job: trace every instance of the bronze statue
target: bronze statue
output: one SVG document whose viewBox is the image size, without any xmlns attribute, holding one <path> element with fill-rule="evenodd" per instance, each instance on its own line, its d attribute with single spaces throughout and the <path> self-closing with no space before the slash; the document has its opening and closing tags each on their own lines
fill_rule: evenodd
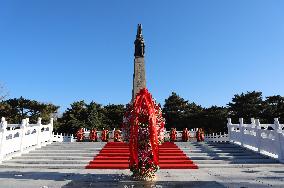
<svg viewBox="0 0 284 188">
<path fill-rule="evenodd" d="M 137 57 L 144 57 L 145 51 L 145 45 L 142 33 L 142 25 L 140 24 L 138 24 L 136 39 L 134 43 L 135 45 L 135 52 L 134 56 Z"/>
</svg>

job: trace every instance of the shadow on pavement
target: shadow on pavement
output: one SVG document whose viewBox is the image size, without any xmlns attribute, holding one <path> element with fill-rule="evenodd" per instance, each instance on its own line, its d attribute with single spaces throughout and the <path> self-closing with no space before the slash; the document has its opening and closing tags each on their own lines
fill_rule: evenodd
<svg viewBox="0 0 284 188">
<path fill-rule="evenodd" d="M 214 181 L 182 181 L 184 182 L 176 181 L 163 181 L 149 182 L 129 181 L 108 181 L 110 182 L 105 181 L 91 182 L 73 181 L 62 187 L 65 188 L 83 188 L 100 187 L 115 188 L 113 187 L 124 188 L 190 188 L 198 188 L 202 187 L 219 188 L 224 188 L 225 186 Z"/>
<path fill-rule="evenodd" d="M 88 173 L 84 174 L 76 173 L 70 173 L 48 172 L 29 172 L 9 171 L 4 172 L 0 172 L 0 182 L 6 179 L 23 180 L 42 180 L 65 181 L 70 182 L 63 186 L 63 188 L 88 188 L 92 187 L 109 188 L 115 187 L 122 188 L 166 188 L 177 187 L 175 188 L 198 187 L 223 188 L 225 187 L 218 182 L 212 181 L 162 181 L 150 182 L 136 181 L 132 181 L 131 176 L 123 174 L 92 174 Z"/>
</svg>

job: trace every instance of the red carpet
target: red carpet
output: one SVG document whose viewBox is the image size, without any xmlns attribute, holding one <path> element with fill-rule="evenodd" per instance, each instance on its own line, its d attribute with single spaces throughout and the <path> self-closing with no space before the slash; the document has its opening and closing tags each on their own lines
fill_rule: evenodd
<svg viewBox="0 0 284 188">
<path fill-rule="evenodd" d="M 91 161 L 89 163 L 86 167 L 86 169 L 129 169 L 129 148 L 127 143 L 113 142 L 108 142 L 96 157 Z M 174 143 L 168 142 L 164 142 L 159 148 L 159 163 L 160 169 L 196 169 L 199 167 L 191 161 Z"/>
</svg>

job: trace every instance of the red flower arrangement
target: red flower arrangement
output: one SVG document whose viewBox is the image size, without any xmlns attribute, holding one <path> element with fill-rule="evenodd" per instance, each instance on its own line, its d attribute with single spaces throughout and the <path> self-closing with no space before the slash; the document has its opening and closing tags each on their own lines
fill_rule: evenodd
<svg viewBox="0 0 284 188">
<path fill-rule="evenodd" d="M 147 89 L 141 89 L 139 93 L 137 94 L 133 104 L 129 109 L 128 107 L 126 114 L 124 118 L 124 130 L 126 133 L 124 136 L 129 139 L 130 159 L 130 169 L 133 173 L 133 178 L 140 180 L 151 180 L 155 179 L 155 172 L 159 169 L 159 165 L 158 154 L 159 144 L 163 142 L 164 122 L 160 106 L 156 105 L 151 95 Z"/>
</svg>

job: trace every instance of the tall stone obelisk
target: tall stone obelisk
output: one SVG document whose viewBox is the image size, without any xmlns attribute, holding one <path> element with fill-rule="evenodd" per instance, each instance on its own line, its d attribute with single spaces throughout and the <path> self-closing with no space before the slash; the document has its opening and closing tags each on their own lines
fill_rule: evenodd
<svg viewBox="0 0 284 188">
<path fill-rule="evenodd" d="M 138 24 L 136 39 L 134 43 L 135 45 L 135 50 L 134 57 L 135 55 L 134 61 L 134 65 L 133 84 L 132 97 L 132 101 L 134 100 L 135 96 L 142 88 L 146 88 L 145 66 L 144 53 L 145 55 L 145 45 L 142 33 L 142 25 L 140 24 Z"/>
</svg>

